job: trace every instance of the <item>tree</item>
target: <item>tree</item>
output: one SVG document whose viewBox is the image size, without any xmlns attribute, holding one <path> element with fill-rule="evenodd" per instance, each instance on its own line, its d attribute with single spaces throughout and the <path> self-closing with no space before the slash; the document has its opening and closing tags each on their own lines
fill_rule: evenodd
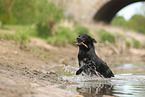
<svg viewBox="0 0 145 97">
<path fill-rule="evenodd" d="M 39 27 L 40 25 L 44 26 L 47 25 L 48 27 L 49 29 L 50 27 L 51 35 L 53 36 L 55 35 L 55 31 L 54 28 L 55 24 L 56 24 L 62 20 L 60 19 L 64 19 L 64 15 L 63 10 L 64 9 L 56 7 L 56 5 L 52 2 L 48 2 L 48 0 L 40 0 L 42 1 L 37 0 L 36 2 L 36 6 L 35 6 L 37 10 L 36 14 L 38 22 L 37 20 L 38 24 L 39 22 Z"/>
<path fill-rule="evenodd" d="M 12 9 L 14 1 L 15 0 L 0 0 L 0 21 L 2 21 L 4 23 L 11 23 L 12 21 Z"/>
<path fill-rule="evenodd" d="M 144 29 L 145 25 L 145 17 L 141 15 L 136 15 L 132 16 L 132 17 L 128 22 L 128 27 L 132 29 L 136 30 L 145 34 L 145 27 Z"/>
<path fill-rule="evenodd" d="M 112 25 L 119 26 L 125 28 L 126 28 L 127 24 L 127 21 L 123 18 L 125 17 L 119 16 L 115 16 L 115 17 L 111 23 Z"/>
<path fill-rule="evenodd" d="M 16 24 L 31 24 L 35 22 L 36 19 L 35 16 L 36 18 L 35 14 L 36 10 L 35 7 L 36 3 L 35 5 L 35 0 L 15 0 L 14 5 L 13 3 L 12 13 L 13 11 L 13 16 L 14 16 L 16 20 Z"/>
</svg>

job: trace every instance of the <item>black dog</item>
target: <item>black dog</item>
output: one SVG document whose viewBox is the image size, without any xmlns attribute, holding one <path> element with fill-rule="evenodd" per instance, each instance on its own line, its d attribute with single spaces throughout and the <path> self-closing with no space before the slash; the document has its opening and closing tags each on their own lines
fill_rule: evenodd
<svg viewBox="0 0 145 97">
<path fill-rule="evenodd" d="M 86 73 L 86 74 L 90 76 L 97 75 L 102 76 L 106 78 L 110 78 L 115 76 L 114 75 L 105 62 L 101 59 L 95 54 L 94 44 L 92 43 L 97 43 L 95 39 L 91 38 L 89 35 L 85 34 L 81 34 L 77 37 L 76 42 L 77 46 L 79 46 L 79 51 L 78 55 L 79 67 L 80 67 L 78 71 L 77 70 L 76 75 L 79 75 L 82 71 Z"/>
</svg>

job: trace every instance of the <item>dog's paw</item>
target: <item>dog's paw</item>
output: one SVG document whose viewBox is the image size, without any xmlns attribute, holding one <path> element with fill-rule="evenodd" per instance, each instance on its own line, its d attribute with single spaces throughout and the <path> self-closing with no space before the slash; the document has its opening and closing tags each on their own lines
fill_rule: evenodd
<svg viewBox="0 0 145 97">
<path fill-rule="evenodd" d="M 80 69 L 76 72 L 76 76 L 77 75 L 81 74 L 82 70 Z"/>
</svg>

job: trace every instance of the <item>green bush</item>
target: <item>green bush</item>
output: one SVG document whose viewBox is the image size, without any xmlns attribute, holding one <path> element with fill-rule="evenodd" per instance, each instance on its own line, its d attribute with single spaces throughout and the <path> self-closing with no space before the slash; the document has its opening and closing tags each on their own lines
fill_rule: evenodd
<svg viewBox="0 0 145 97">
<path fill-rule="evenodd" d="M 133 39 L 134 48 L 140 48 L 141 46 L 140 42 L 137 40 Z"/>
<path fill-rule="evenodd" d="M 126 28 L 127 24 L 127 21 L 124 19 L 125 18 L 121 16 L 117 16 L 112 20 L 111 25 L 118 26 L 125 28 Z"/>
<path fill-rule="evenodd" d="M 89 31 L 90 30 L 85 27 L 81 26 L 77 24 L 74 24 L 74 32 L 78 34 L 78 35 L 83 33 L 90 34 Z"/>
<path fill-rule="evenodd" d="M 128 41 L 126 41 L 126 46 L 129 47 L 131 46 L 131 43 Z"/>
<path fill-rule="evenodd" d="M 50 35 L 51 37 L 51 31 L 49 27 L 47 26 L 49 25 L 38 23 L 37 26 L 37 33 L 38 31 L 37 36 L 38 36 L 42 38 L 47 39 Z"/>
<path fill-rule="evenodd" d="M 103 30 L 101 30 L 98 32 L 97 33 L 100 38 L 100 42 L 105 42 L 106 40 L 112 43 L 116 42 L 115 41 L 115 37 L 113 35 L 106 31 L 102 29 Z"/>
<path fill-rule="evenodd" d="M 52 37 L 53 36 L 48 37 L 47 42 L 53 44 L 60 44 L 73 43 L 73 42 L 77 36 L 77 34 L 73 32 L 70 28 L 66 27 L 59 27 L 56 32 L 56 35 Z"/>
<path fill-rule="evenodd" d="M 120 16 L 116 16 L 112 21 L 111 24 L 113 25 L 122 27 L 126 29 L 131 29 L 139 32 L 143 34 L 145 34 L 145 17 L 142 15 L 136 15 L 132 16 L 127 22 L 124 18 L 125 17 Z"/>
<path fill-rule="evenodd" d="M 24 31 L 22 32 L 16 32 L 15 35 L 15 41 L 21 45 L 24 45 L 30 42 L 30 39 L 28 34 L 26 34 L 28 33 Z"/>
<path fill-rule="evenodd" d="M 17 43 L 21 45 L 24 45 L 30 42 L 30 40 L 29 35 L 25 32 L 16 32 L 14 35 L 14 33 L 0 32 L 0 40 L 13 40 Z"/>
<path fill-rule="evenodd" d="M 15 35 L 10 33 L 2 32 L 0 32 L 0 40 L 15 40 Z"/>
</svg>

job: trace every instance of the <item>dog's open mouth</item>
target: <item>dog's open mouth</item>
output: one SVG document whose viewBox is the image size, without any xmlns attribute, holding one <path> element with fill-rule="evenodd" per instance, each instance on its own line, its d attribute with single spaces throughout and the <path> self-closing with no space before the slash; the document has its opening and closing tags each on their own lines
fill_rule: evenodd
<svg viewBox="0 0 145 97">
<path fill-rule="evenodd" d="M 87 49 L 88 47 L 84 42 L 83 40 L 83 42 L 79 42 L 75 41 L 75 44 L 79 46 L 80 45 L 84 45 Z"/>
</svg>

